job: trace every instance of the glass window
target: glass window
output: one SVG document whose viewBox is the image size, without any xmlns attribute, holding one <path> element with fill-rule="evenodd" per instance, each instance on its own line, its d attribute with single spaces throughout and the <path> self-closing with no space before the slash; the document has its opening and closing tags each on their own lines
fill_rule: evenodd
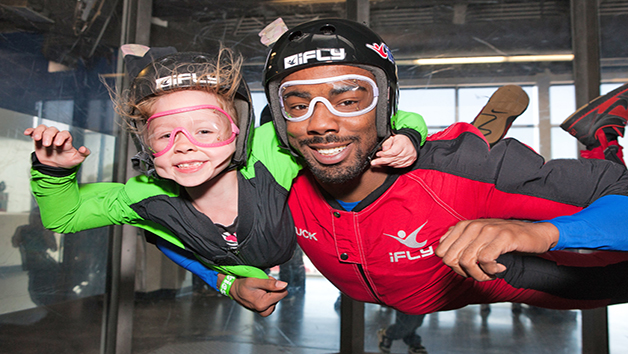
<svg viewBox="0 0 628 354">
<path fill-rule="evenodd" d="M 471 123 L 475 117 L 479 114 L 491 96 L 497 89 L 499 87 L 485 87 L 481 88 L 461 88 L 459 91 L 459 105 L 460 117 L 459 121 Z"/>
<path fill-rule="evenodd" d="M 2 262 L 0 269 L 0 322 L 3 326 L 3 334 L 12 337 L 3 339 L 3 347 L 12 352 L 38 350 L 43 346 L 54 352 L 79 353 L 98 351 L 101 331 L 102 305 L 107 269 L 108 227 L 69 234 L 60 234 L 44 229 L 38 208 L 30 193 L 29 174 L 33 144 L 30 138 L 22 135 L 23 131 L 39 121 L 62 128 L 68 128 L 67 124 L 6 110 L 0 108 L 2 138 L 1 151 L 6 166 L 0 173 L 0 214 L 2 229 L 0 236 L 0 258 Z M 111 181 L 116 137 L 70 126 L 72 132 L 93 152 L 83 165 L 79 181 L 84 182 L 100 182 Z M 84 338 L 69 342 L 56 334 L 63 331 L 81 332 Z M 77 313 L 77 308 L 90 310 Z"/>
<path fill-rule="evenodd" d="M 267 102 L 266 97 L 264 92 L 252 92 L 251 94 L 252 98 L 256 121 L 255 120 L 255 125 L 259 127 L 260 123 L 264 109 L 267 105 Z"/>
<path fill-rule="evenodd" d="M 453 124 L 456 120 L 456 104 L 455 89 L 449 88 L 431 88 L 411 89 L 400 89 L 399 102 L 399 109 L 405 111 L 418 113 L 422 115 L 426 123 L 430 127 L 439 127 L 443 128 Z"/>
<path fill-rule="evenodd" d="M 113 133 L 113 108 L 100 75 L 110 75 L 116 71 L 116 58 L 112 46 L 107 45 L 113 32 L 98 38 L 105 21 L 95 21 L 90 28 L 78 34 L 73 33 L 75 1 L 41 2 L 25 1 L 18 4 L 1 4 L 0 15 L 4 28 L 0 45 L 0 84 L 4 89 L 0 90 L 0 153 L 2 160 L 0 175 L 0 340 L 3 352 L 47 352 L 77 354 L 96 353 L 100 351 L 103 317 L 103 302 L 106 285 L 109 242 L 109 228 L 102 228 L 74 233 L 63 234 L 44 229 L 38 207 L 30 191 L 30 170 L 33 141 L 22 134 L 26 128 L 44 124 L 73 132 L 75 146 L 86 145 L 92 152 L 83 165 L 77 178 L 81 182 L 112 182 L 116 137 Z M 106 4 L 100 8 L 102 15 L 110 15 L 112 10 Z M 91 5 L 99 6 L 104 1 L 89 1 Z M 114 20 L 109 22 L 110 30 L 117 26 Z"/>
<path fill-rule="evenodd" d="M 551 131 L 552 151 L 552 158 L 577 158 L 579 155 L 577 151 L 577 140 L 571 135 L 560 128 L 560 124 L 572 114 L 576 110 L 575 99 L 575 90 L 573 85 L 552 85 L 549 90 L 550 108 L 550 119 L 552 127 Z"/>
</svg>

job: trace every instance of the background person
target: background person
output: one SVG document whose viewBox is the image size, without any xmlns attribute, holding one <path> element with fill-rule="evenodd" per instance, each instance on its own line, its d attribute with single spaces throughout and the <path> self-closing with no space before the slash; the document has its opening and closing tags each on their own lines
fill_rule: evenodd
<svg viewBox="0 0 628 354">
<path fill-rule="evenodd" d="M 29 224 L 18 226 L 11 240 L 13 247 L 19 248 L 22 259 L 22 269 L 28 271 L 28 289 L 31 299 L 36 305 L 41 306 L 49 305 L 56 302 L 58 294 L 58 290 L 57 285 L 61 272 L 60 264 L 48 254 L 48 250 L 57 251 L 58 247 L 53 232 L 44 228 L 41 219 L 39 209 L 35 208 L 29 213 Z"/>
</svg>

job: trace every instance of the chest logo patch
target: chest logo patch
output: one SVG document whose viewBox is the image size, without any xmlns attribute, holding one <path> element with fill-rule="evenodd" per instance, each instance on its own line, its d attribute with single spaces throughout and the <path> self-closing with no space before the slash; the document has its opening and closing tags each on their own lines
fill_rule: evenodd
<svg viewBox="0 0 628 354">
<path fill-rule="evenodd" d="M 411 233 L 406 237 L 406 233 L 404 230 L 400 230 L 397 232 L 397 236 L 388 234 L 383 234 L 396 240 L 402 244 L 407 247 L 416 249 L 424 247 L 427 243 L 427 240 L 420 242 L 417 241 L 417 237 L 422 228 L 426 225 L 428 221 L 427 221 Z"/>
</svg>

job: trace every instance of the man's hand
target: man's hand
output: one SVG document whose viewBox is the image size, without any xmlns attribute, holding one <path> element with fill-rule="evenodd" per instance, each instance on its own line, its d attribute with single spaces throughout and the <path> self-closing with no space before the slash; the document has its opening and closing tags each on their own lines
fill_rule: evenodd
<svg viewBox="0 0 628 354">
<path fill-rule="evenodd" d="M 496 274 L 506 270 L 505 266 L 495 261 L 502 254 L 512 252 L 535 253 L 545 253 L 558 242 L 559 232 L 557 228 L 550 223 L 534 223 L 511 220 L 491 219 L 481 219 L 483 220 L 462 221 L 450 228 L 448 232 L 442 236 L 436 254 L 443 259 L 444 263 L 449 266 L 457 273 L 465 277 L 471 276 L 478 281 L 494 280 Z"/>
<path fill-rule="evenodd" d="M 371 166 L 387 166 L 395 168 L 404 168 L 413 164 L 417 158 L 417 153 L 414 146 L 411 141 L 407 136 L 400 134 L 389 137 L 383 142 L 381 151 L 376 152 L 376 158 L 371 161 Z"/>
<path fill-rule="evenodd" d="M 24 135 L 31 137 L 35 143 L 35 152 L 38 159 L 42 164 L 55 167 L 72 168 L 83 162 L 90 152 L 85 146 L 81 146 L 78 150 L 72 146 L 72 135 L 67 131 L 60 131 L 53 127 L 48 127 L 44 125 L 40 125 L 35 128 L 29 128 L 24 131 Z"/>
<path fill-rule="evenodd" d="M 244 307 L 260 314 L 261 316 L 266 317 L 273 313 L 277 303 L 288 294 L 286 287 L 287 283 L 279 281 L 272 277 L 268 279 L 248 278 L 240 278 L 236 279 L 231 287 L 230 292 L 231 297 L 237 302 Z M 222 281 L 221 277 L 219 275 L 219 281 Z"/>
</svg>

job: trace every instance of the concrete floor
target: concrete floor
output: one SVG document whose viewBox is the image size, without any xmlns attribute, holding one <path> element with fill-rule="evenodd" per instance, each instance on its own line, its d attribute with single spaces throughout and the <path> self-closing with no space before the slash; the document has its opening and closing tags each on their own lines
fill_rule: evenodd
<svg viewBox="0 0 628 354">
<path fill-rule="evenodd" d="M 339 315 L 333 308 L 339 292 L 322 277 L 308 277 L 305 294 L 282 302 L 273 315 L 263 318 L 243 309 L 229 299 L 213 293 L 196 295 L 189 292 L 170 299 L 137 300 L 135 307 L 133 329 L 133 354 L 251 353 L 255 354 L 278 353 L 312 354 L 335 353 L 339 348 Z M 487 317 L 482 315 L 479 306 L 471 306 L 458 310 L 428 315 L 418 333 L 422 336 L 424 345 L 430 353 L 536 353 L 580 353 L 580 311 L 548 311 L 525 307 L 520 314 L 513 314 L 510 304 L 493 304 Z M 102 321 L 102 300 L 100 296 L 0 314 L 0 353 L 71 353 L 84 354 L 99 353 Z M 394 321 L 394 311 L 367 303 L 365 310 L 365 351 L 377 353 L 376 330 Z M 611 350 L 613 354 L 628 353 L 627 322 L 626 305 L 610 307 Z M 0 303 L 5 303 L 3 295 L 11 294 L 13 303 L 18 302 L 22 279 L 16 276 L 11 287 L 5 276 L 0 289 Z M 406 353 L 408 348 L 400 341 L 394 341 L 392 353 Z"/>
</svg>

